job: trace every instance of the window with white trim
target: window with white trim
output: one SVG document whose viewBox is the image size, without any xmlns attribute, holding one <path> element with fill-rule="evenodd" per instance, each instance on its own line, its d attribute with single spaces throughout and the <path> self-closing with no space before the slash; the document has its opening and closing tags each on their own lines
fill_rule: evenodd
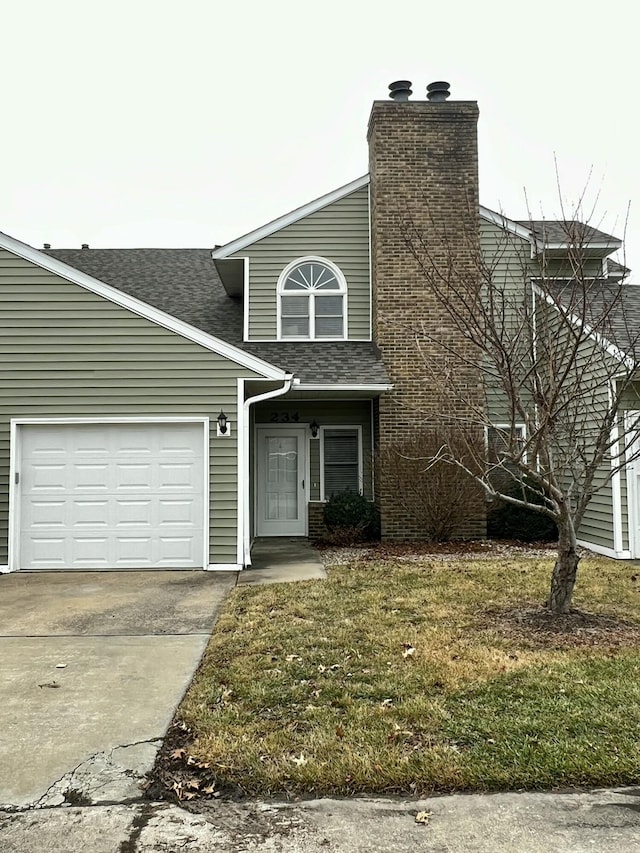
<svg viewBox="0 0 640 853">
<path fill-rule="evenodd" d="M 348 490 L 358 493 L 362 488 L 361 456 L 360 441 L 360 430 L 354 427 L 346 428 L 335 428 L 325 427 L 322 432 L 323 450 L 323 499 L 328 499 L 333 493 Z"/>
<path fill-rule="evenodd" d="M 323 258 L 307 257 L 298 260 L 288 266 L 281 275 L 278 284 L 278 300 L 279 338 L 284 339 L 332 340 L 345 338 L 346 319 L 346 282 L 339 268 Z"/>
</svg>

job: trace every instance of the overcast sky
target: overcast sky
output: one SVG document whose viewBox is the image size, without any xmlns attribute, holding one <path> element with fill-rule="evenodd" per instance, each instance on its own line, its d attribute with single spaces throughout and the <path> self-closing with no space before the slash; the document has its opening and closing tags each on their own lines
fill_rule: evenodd
<svg viewBox="0 0 640 853">
<path fill-rule="evenodd" d="M 399 3 L 352 0 L 297 0 L 181 0 L 177 2 L 138 0 L 5 0 L 1 14 L 2 136 L 3 165 L 0 171 L 0 230 L 40 248 L 45 241 L 57 247 L 213 246 L 230 240 L 367 172 L 366 126 L 372 100 L 387 98 L 389 81 L 412 79 L 415 97 L 424 98 L 428 81 L 449 80 L 453 98 L 479 101 L 480 191 L 482 204 L 518 219 L 560 216 L 554 157 L 568 211 L 588 184 L 584 216 L 594 225 L 622 237 L 629 203 L 626 259 L 640 283 L 640 175 L 638 168 L 638 35 L 629 0 L 554 0 L 520 3 L 497 0 L 405 0 Z"/>
</svg>

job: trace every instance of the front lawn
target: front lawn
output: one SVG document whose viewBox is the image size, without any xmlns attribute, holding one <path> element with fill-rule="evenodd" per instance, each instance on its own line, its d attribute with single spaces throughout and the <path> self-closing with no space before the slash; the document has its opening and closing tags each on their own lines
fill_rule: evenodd
<svg viewBox="0 0 640 853">
<path fill-rule="evenodd" d="M 236 589 L 230 596 L 194 682 L 180 708 L 171 746 L 164 756 L 164 777 L 181 797 L 227 790 L 250 794 L 292 793 L 306 795 L 369 793 L 422 794 L 439 791 L 637 784 L 640 778 L 640 581 L 633 566 L 601 558 L 583 559 L 574 604 L 579 612 L 553 621 L 542 608 L 552 564 L 549 559 L 508 558 L 396 559 L 362 560 L 330 568 L 329 580 Z M 175 740 L 182 731 L 184 746 Z"/>
</svg>

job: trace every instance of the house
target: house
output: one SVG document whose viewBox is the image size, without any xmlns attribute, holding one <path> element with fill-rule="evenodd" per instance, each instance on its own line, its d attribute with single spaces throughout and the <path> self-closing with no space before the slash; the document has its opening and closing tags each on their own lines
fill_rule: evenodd
<svg viewBox="0 0 640 853">
<path fill-rule="evenodd" d="M 415 228 L 444 265 L 453 252 L 459 275 L 476 275 L 478 253 L 489 251 L 505 229 L 526 248 L 542 243 L 562 258 L 562 239 L 541 224 L 514 222 L 481 206 L 478 198 L 477 103 L 449 100 L 448 84 L 430 84 L 426 100 L 411 100 L 408 82 L 391 85 L 391 100 L 374 102 L 368 130 L 369 173 L 216 249 L 37 249 L 0 234 L 0 297 L 3 317 L 0 422 L 0 570 L 186 568 L 232 570 L 250 564 L 251 543 L 256 536 L 314 536 L 321 528 L 324 499 L 336 489 L 357 489 L 379 504 L 386 539 L 418 539 L 423 531 L 371 460 L 419 429 L 425 413 L 437 403 L 420 359 L 438 359 L 436 352 L 415 352 L 415 324 L 427 321 L 447 326 L 425 285 L 420 265 L 407 249 L 406 227 Z M 640 556 L 640 545 L 629 545 L 627 497 L 620 482 L 597 501 L 581 535 L 605 554 Z M 459 536 L 483 536 L 486 522 L 484 499 L 471 499 Z M 603 234 L 593 259 L 601 268 L 621 242 Z M 471 366 L 468 387 L 481 387 Z"/>
</svg>

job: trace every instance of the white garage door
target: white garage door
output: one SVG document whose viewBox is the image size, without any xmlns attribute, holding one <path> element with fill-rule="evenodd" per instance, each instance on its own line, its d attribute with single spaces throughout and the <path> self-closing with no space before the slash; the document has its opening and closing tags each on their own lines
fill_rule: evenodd
<svg viewBox="0 0 640 853">
<path fill-rule="evenodd" d="M 203 423 L 114 423 L 110 424 L 29 425 L 21 427 L 22 445 L 20 476 L 20 569 L 119 569 L 203 567 L 205 473 Z"/>
</svg>

